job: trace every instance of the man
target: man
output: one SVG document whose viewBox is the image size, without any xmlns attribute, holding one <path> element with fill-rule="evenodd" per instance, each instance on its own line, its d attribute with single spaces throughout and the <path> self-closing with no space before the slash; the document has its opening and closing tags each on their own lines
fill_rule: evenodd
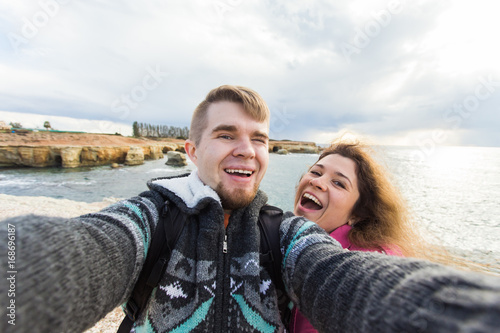
<svg viewBox="0 0 500 333">
<path fill-rule="evenodd" d="M 69 220 L 29 216 L 3 221 L 15 229 L 16 240 L 15 327 L 8 323 L 9 305 L 2 300 L 1 332 L 78 332 L 90 326 L 118 305 L 126 302 L 143 265 L 154 230 L 166 201 L 188 214 L 189 218 L 175 246 L 166 271 L 157 288 L 153 291 L 146 310 L 135 323 L 135 332 L 278 332 L 284 329 L 278 311 L 275 288 L 259 261 L 259 233 L 257 222 L 260 209 L 268 199 L 258 188 L 268 166 L 268 138 L 269 110 L 260 96 L 250 89 L 233 86 L 222 86 L 211 91 L 194 112 L 190 137 L 185 143 L 186 152 L 198 168 L 188 176 L 154 179 L 147 184 L 151 190 L 97 212 Z M 500 324 L 500 284 L 498 279 L 463 274 L 429 263 L 345 250 L 314 223 L 286 212 L 280 228 L 283 278 L 291 298 L 319 331 L 409 331 L 455 331 L 462 328 L 485 332 Z M 5 296 L 13 283 L 5 278 L 0 280 L 0 290 Z M 2 240 L 8 238 L 8 231 L 0 229 Z M 7 242 L 0 242 L 4 254 L 8 251 Z M 1 257 L 3 267 L 7 267 L 7 258 Z"/>
</svg>

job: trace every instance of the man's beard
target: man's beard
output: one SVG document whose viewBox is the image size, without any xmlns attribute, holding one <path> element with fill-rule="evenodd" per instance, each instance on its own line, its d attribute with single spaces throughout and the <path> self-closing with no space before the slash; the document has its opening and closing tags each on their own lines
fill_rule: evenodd
<svg viewBox="0 0 500 333">
<path fill-rule="evenodd" d="M 248 206 L 253 200 L 258 190 L 258 186 L 256 183 L 251 191 L 240 189 L 232 189 L 232 191 L 228 191 L 220 182 L 215 190 L 220 197 L 222 206 L 224 210 L 234 210 Z"/>
</svg>

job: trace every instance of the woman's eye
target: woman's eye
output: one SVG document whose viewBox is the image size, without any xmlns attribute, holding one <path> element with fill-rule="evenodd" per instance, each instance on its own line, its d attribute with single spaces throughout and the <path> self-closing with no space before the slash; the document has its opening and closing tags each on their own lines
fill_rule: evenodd
<svg viewBox="0 0 500 333">
<path fill-rule="evenodd" d="M 342 182 L 338 181 L 332 181 L 334 185 L 338 186 L 344 189 L 345 189 L 345 186 Z"/>
<path fill-rule="evenodd" d="M 317 176 L 321 176 L 321 174 L 317 171 L 311 170 L 310 173 Z"/>
</svg>

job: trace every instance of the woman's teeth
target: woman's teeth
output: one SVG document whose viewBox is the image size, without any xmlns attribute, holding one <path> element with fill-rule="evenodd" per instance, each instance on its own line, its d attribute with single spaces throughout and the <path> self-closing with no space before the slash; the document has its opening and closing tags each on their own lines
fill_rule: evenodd
<svg viewBox="0 0 500 333">
<path fill-rule="evenodd" d="M 314 196 L 308 193 L 304 193 L 303 197 L 312 201 L 320 207 L 322 208 L 323 206 L 319 200 Z"/>
</svg>

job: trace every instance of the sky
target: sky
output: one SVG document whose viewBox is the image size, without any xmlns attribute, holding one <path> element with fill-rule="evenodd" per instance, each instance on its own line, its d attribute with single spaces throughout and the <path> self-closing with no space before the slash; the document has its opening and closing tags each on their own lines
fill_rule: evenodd
<svg viewBox="0 0 500 333">
<path fill-rule="evenodd" d="M 406 145 L 426 147 L 443 145 L 500 146 L 500 43 L 498 38 L 500 2 L 490 0 L 396 1 L 361 0 L 345 1 L 224 0 L 148 1 L 108 1 L 41 0 L 37 1 L 4 1 L 0 3 L 0 121 L 21 123 L 24 127 L 43 128 L 43 121 L 49 121 L 54 129 L 131 135 L 133 121 L 182 127 L 189 126 L 192 111 L 211 89 L 223 84 L 248 86 L 263 96 L 271 109 L 270 138 L 285 139 L 327 143 L 341 135 L 356 135 L 377 144 Z"/>
</svg>

